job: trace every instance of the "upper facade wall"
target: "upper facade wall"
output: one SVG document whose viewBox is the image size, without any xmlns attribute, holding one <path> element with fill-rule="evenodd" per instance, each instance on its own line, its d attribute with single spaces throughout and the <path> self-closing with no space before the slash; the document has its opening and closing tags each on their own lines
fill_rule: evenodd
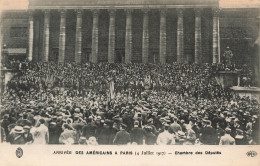
<svg viewBox="0 0 260 166">
<path fill-rule="evenodd" d="M 28 44 L 28 15 L 26 11 L 8 11 L 4 12 L 3 13 L 3 19 L 2 21 L 3 25 L 2 29 L 3 39 L 3 45 L 4 45 L 8 48 L 27 48 Z"/>
<path fill-rule="evenodd" d="M 133 8 L 146 7 L 158 7 L 167 6 L 167 8 L 174 7 L 216 7 L 220 6 L 218 0 L 72 0 L 74 1 L 68 0 L 44 0 L 46 1 L 40 0 L 29 0 L 29 8 L 33 9 L 46 8 L 91 8 L 95 7 L 100 8 L 121 7 Z"/>
</svg>

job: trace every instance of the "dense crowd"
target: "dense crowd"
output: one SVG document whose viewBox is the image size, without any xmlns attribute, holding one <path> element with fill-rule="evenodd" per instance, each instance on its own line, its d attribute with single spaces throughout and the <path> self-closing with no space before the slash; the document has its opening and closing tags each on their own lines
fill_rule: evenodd
<svg viewBox="0 0 260 166">
<path fill-rule="evenodd" d="M 232 66 L 227 69 L 220 65 L 204 64 L 200 65 L 192 64 L 166 64 L 162 65 L 156 64 L 111 64 L 107 63 L 91 64 L 81 64 L 67 63 L 63 66 L 52 63 L 28 63 L 21 68 L 21 72 L 17 73 L 7 84 L 5 92 L 2 97 L 1 114 L 1 141 L 13 144 L 82 144 L 95 145 L 100 144 L 111 145 L 134 144 L 161 145 L 165 144 L 188 145 L 198 144 L 215 145 L 246 145 L 259 144 L 259 105 L 256 100 L 237 96 L 228 89 L 224 89 L 216 82 L 215 73 L 220 70 L 235 70 L 236 66 Z M 247 75 L 251 75 L 244 65 L 241 72 Z"/>
</svg>

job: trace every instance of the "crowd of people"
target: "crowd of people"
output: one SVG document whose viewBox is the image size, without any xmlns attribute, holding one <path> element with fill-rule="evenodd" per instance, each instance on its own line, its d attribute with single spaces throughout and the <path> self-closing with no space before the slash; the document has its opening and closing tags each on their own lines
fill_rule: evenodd
<svg viewBox="0 0 260 166">
<path fill-rule="evenodd" d="M 12 144 L 71 144 L 100 145 L 122 145 L 126 144 L 143 145 L 192 145 L 196 144 L 205 145 L 250 145 L 259 144 L 259 104 L 256 100 L 245 97 L 241 98 L 228 89 L 224 89 L 216 82 L 215 73 L 224 66 L 212 64 L 179 64 L 175 63 L 169 64 L 140 64 L 136 63 L 126 64 L 115 63 L 83 64 L 67 63 L 63 65 L 50 62 L 48 63 L 27 63 L 8 83 L 2 96 L 1 115 L 1 141 Z M 234 66 L 229 70 L 236 70 Z M 246 74 L 247 70 L 241 69 Z"/>
</svg>

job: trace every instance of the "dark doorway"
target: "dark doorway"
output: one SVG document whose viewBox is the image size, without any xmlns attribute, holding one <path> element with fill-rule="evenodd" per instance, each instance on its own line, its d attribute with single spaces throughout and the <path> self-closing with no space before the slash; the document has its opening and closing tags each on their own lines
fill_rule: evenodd
<svg viewBox="0 0 260 166">
<path fill-rule="evenodd" d="M 159 63 L 159 50 L 150 50 L 150 52 L 148 62 L 151 63 L 156 63 L 154 64 Z"/>
<path fill-rule="evenodd" d="M 18 59 L 21 63 L 22 62 L 26 60 L 26 54 L 17 54 L 13 55 L 7 55 L 8 61 L 13 60 L 17 61 Z"/>
<path fill-rule="evenodd" d="M 57 64 L 58 60 L 59 50 L 58 48 L 52 48 L 51 52 L 52 50 L 51 55 L 49 58 L 49 61 L 56 62 Z"/>
<path fill-rule="evenodd" d="M 115 63 L 124 63 L 125 61 L 125 50 L 123 48 L 119 48 L 115 50 Z"/>
<path fill-rule="evenodd" d="M 81 63 L 86 63 L 90 62 L 91 50 L 91 48 L 83 48 L 81 60 Z"/>
</svg>

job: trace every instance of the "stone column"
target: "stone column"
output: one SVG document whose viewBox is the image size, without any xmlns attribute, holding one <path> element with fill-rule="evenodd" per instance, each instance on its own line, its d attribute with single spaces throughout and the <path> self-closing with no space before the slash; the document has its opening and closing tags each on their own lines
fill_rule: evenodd
<svg viewBox="0 0 260 166">
<path fill-rule="evenodd" d="M 131 63 L 132 53 L 132 10 L 126 10 L 126 29 L 125 44 L 125 63 Z"/>
<path fill-rule="evenodd" d="M 260 9 L 259 11 L 259 16 L 257 18 L 259 31 L 258 32 L 258 37 L 255 43 L 257 46 L 258 44 L 258 52 L 256 61 L 255 65 L 256 63 L 255 67 L 256 65 L 255 69 L 256 73 L 257 87 L 260 87 Z M 259 133 L 259 139 L 260 137 L 260 131 Z M 259 124 L 260 126 L 260 123 Z"/>
<path fill-rule="evenodd" d="M 4 60 L 3 56 L 4 57 L 5 56 L 3 52 L 3 31 L 2 33 L 3 27 L 2 29 L 3 25 L 4 24 L 0 23 L 0 67 L 2 70 L 2 64 L 5 63 Z M 1 23 L 3 19 L 2 12 L 0 12 L 0 17 Z M 0 83 L 3 84 L 3 82 Z M 1 99 L 0 101 L 2 102 Z M 2 97 L 1 98 L 2 100 Z"/>
<path fill-rule="evenodd" d="M 258 63 L 257 63 L 258 65 L 256 67 L 257 72 L 256 73 L 256 80 L 258 80 L 257 85 L 257 87 L 260 87 L 260 11 L 259 9 L 259 14 L 257 18 L 258 20 L 258 26 L 259 24 L 258 31 L 259 29 L 258 34 L 258 39 L 256 43 L 257 45 L 258 43 L 258 50 L 257 59 Z M 258 132 L 258 138 L 260 138 L 260 132 Z M 259 125 L 258 127 L 260 128 L 260 123 L 257 125 Z"/>
<path fill-rule="evenodd" d="M 50 33 L 49 29 L 50 15 L 50 10 L 45 10 L 44 13 L 44 55 L 43 60 L 44 62 L 48 62 L 49 56 L 49 39 Z"/>
<path fill-rule="evenodd" d="M 34 26 L 33 13 L 32 11 L 29 11 L 29 43 L 28 47 L 29 45 L 28 52 L 28 61 L 32 61 L 33 57 L 33 44 L 34 32 L 33 34 L 34 30 Z"/>
<path fill-rule="evenodd" d="M 159 48 L 160 54 L 160 63 L 162 64 L 166 63 L 166 9 L 162 9 L 161 11 L 160 9 L 160 50 Z"/>
<path fill-rule="evenodd" d="M 212 37 L 213 42 L 212 43 L 213 63 L 219 63 L 220 61 L 219 44 L 219 16 L 220 10 L 217 8 L 212 10 L 213 12 L 213 39 Z"/>
<path fill-rule="evenodd" d="M 202 9 L 198 9 L 200 8 L 196 9 L 195 10 L 195 62 L 196 64 L 200 64 L 201 62 L 201 13 Z"/>
<path fill-rule="evenodd" d="M 90 59 L 90 62 L 95 63 L 99 62 L 98 61 L 98 28 L 99 14 L 99 10 L 92 10 L 93 16 L 93 21 L 92 36 L 92 51 Z"/>
<path fill-rule="evenodd" d="M 180 63 L 184 63 L 185 58 L 184 57 L 183 44 L 184 46 L 183 36 L 184 32 L 183 31 L 183 9 L 177 9 L 178 16 L 177 27 L 177 62 Z"/>
<path fill-rule="evenodd" d="M 109 36 L 108 51 L 108 62 L 110 63 L 114 63 L 115 61 L 115 14 L 116 10 L 112 9 L 108 11 L 110 16 L 109 25 Z"/>
<path fill-rule="evenodd" d="M 82 48 L 82 10 L 80 9 L 75 11 L 77 12 L 77 15 L 76 30 L 76 35 L 75 50 L 75 61 L 76 63 L 80 63 L 81 62 Z"/>
<path fill-rule="evenodd" d="M 237 77 L 237 86 L 240 87 L 240 81 L 241 83 L 240 78 L 240 72 Z"/>
<path fill-rule="evenodd" d="M 148 9 L 144 9 L 143 12 L 143 27 L 142 42 L 142 62 L 144 63 L 148 63 L 149 47 L 149 11 Z"/>
<path fill-rule="evenodd" d="M 60 26 L 59 41 L 59 52 L 58 63 L 63 64 L 65 60 L 65 51 L 66 35 L 66 11 L 64 10 L 60 10 Z"/>
</svg>

